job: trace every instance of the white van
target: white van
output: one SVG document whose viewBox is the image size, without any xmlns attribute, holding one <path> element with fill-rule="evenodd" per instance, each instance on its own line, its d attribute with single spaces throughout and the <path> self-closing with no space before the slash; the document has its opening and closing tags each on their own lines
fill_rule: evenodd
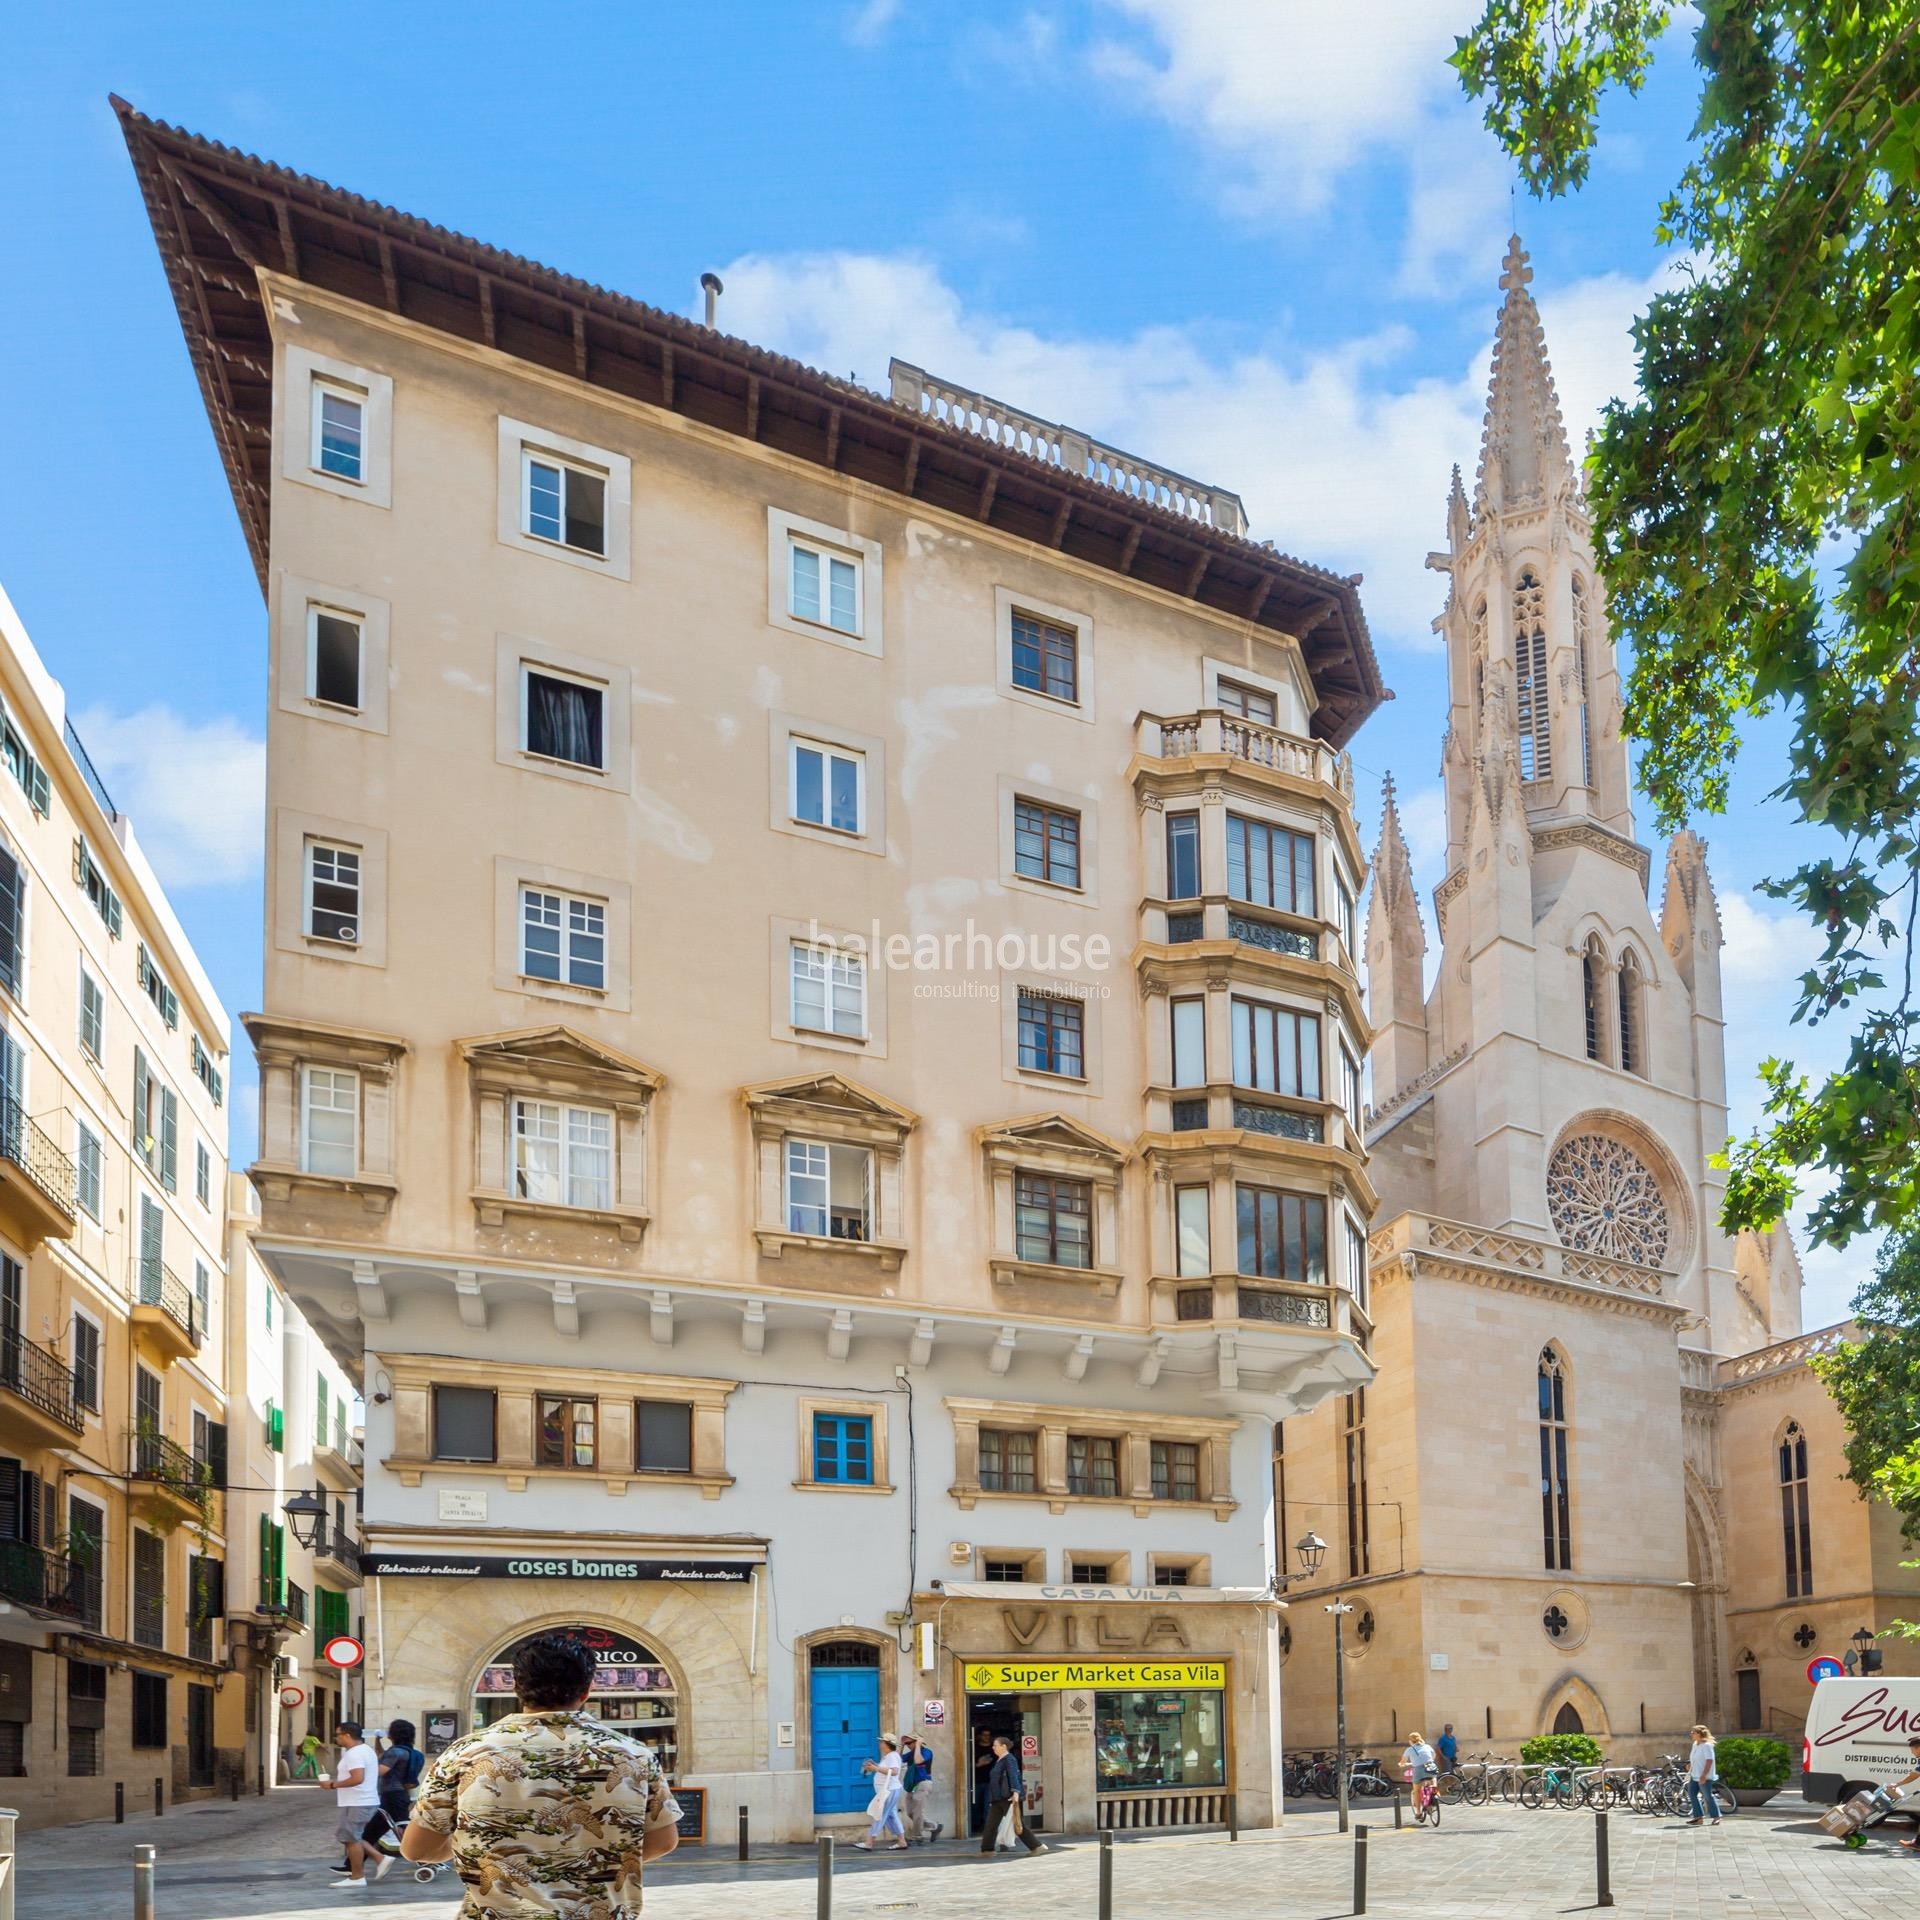
<svg viewBox="0 0 1920 1920">
<path fill-rule="evenodd" d="M 1805 1728 L 1803 1789 L 1807 1799 L 1838 1803 L 1860 1790 L 1891 1783 L 1920 1766 L 1908 1748 L 1909 1739 L 1920 1734 L 1920 1677 L 1840 1677 L 1821 1680 L 1814 1688 Z"/>
</svg>

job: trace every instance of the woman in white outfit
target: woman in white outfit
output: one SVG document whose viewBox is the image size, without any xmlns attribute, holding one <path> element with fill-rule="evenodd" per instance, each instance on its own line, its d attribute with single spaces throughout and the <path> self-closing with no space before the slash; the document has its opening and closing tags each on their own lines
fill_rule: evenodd
<svg viewBox="0 0 1920 1920">
<path fill-rule="evenodd" d="M 907 1850 L 908 1846 L 900 1813 L 902 1789 L 902 1763 L 895 1739 L 883 1736 L 881 1756 L 877 1762 L 862 1762 L 862 1770 L 873 1775 L 875 1792 L 868 1808 L 873 1817 L 867 1838 L 855 1843 L 856 1849 L 872 1851 L 883 1832 L 890 1829 L 895 1836 L 894 1850 Z"/>
<path fill-rule="evenodd" d="M 1692 1727 L 1692 1743 L 1688 1763 L 1687 1794 L 1692 1813 L 1687 1825 L 1700 1825 L 1710 1816 L 1710 1825 L 1721 1825 L 1719 1803 L 1712 1789 L 1717 1776 L 1715 1743 L 1709 1729 L 1702 1724 Z"/>
</svg>

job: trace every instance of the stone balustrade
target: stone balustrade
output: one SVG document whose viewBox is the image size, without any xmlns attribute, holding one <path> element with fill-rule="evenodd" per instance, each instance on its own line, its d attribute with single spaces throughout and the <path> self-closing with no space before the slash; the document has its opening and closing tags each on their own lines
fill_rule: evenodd
<svg viewBox="0 0 1920 1920">
<path fill-rule="evenodd" d="M 1714 1384 L 1722 1388 L 1747 1383 L 1805 1365 L 1810 1359 L 1832 1353 L 1858 1337 L 1858 1330 L 1851 1321 L 1811 1332 L 1732 1358 L 1720 1360 L 1714 1370 Z"/>
<path fill-rule="evenodd" d="M 1499 1232 L 1435 1216 L 1405 1213 L 1369 1237 L 1370 1264 L 1377 1270 L 1389 1261 L 1410 1258 L 1416 1272 L 1421 1255 L 1454 1260 L 1528 1280 L 1546 1283 L 1564 1282 L 1657 1301 L 1669 1301 L 1667 1272 L 1560 1245 L 1557 1241 Z"/>
<path fill-rule="evenodd" d="M 1316 740 L 1298 737 L 1212 707 L 1176 717 L 1141 713 L 1136 723 L 1136 751 L 1145 756 L 1167 759 L 1216 754 L 1331 786 L 1350 802 L 1353 794 L 1351 757 Z"/>
</svg>

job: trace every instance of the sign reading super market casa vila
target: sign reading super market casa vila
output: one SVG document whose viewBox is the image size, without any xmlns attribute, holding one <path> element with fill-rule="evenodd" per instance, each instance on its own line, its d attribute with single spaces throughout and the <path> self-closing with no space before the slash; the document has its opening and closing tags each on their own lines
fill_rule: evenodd
<svg viewBox="0 0 1920 1920">
<path fill-rule="evenodd" d="M 968 1692 L 1051 1692 L 1085 1688 L 1100 1690 L 1131 1690 L 1154 1689 L 1224 1690 L 1227 1684 L 1227 1669 L 1224 1661 L 1172 1661 L 1140 1660 L 1092 1662 L 1058 1661 L 1006 1661 L 966 1662 L 963 1681 Z"/>
</svg>

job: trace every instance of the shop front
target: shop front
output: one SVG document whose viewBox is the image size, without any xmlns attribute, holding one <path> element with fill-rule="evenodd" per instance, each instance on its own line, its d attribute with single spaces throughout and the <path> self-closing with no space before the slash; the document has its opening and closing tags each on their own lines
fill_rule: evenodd
<svg viewBox="0 0 1920 1920">
<path fill-rule="evenodd" d="M 1224 1825 L 1230 1791 L 1242 1824 L 1264 1825 L 1278 1814 L 1272 1779 L 1277 1740 L 1277 1657 L 1271 1604 L 1213 1589 L 1121 1590 L 1064 1589 L 998 1585 L 951 1587 L 924 1602 L 944 1652 L 918 1674 L 921 1720 L 930 1728 L 952 1721 L 957 1826 L 976 1835 L 984 1829 L 993 1739 L 1003 1735 L 1022 1766 L 1028 1822 L 1038 1830 L 1078 1832 Z"/>
</svg>

